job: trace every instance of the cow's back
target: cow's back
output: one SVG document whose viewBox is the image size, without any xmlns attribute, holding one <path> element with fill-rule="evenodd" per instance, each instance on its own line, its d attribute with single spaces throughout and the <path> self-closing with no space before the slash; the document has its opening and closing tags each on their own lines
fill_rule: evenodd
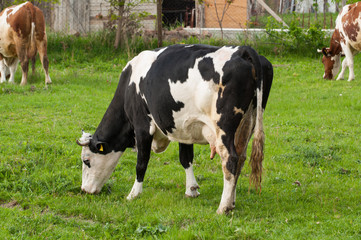
<svg viewBox="0 0 361 240">
<path fill-rule="evenodd" d="M 361 14 L 360 16 L 361 10 L 361 3 L 357 1 L 357 3 L 344 6 L 342 10 L 338 16 L 336 20 L 336 24 L 335 29 L 337 29 L 340 33 L 341 42 L 346 42 L 350 44 L 355 50 L 360 51 L 361 51 Z"/>
<path fill-rule="evenodd" d="M 135 84 L 136 94 L 127 93 L 127 98 L 140 94 L 145 108 L 142 112 L 148 112 L 152 122 L 173 141 L 206 143 L 208 141 L 202 137 L 202 131 L 205 125 L 214 131 L 217 127 L 217 122 L 221 117 L 221 111 L 232 117 L 234 113 L 234 107 L 241 108 L 246 111 L 255 91 L 249 89 L 255 87 L 253 83 L 248 81 L 252 75 L 252 64 L 237 55 L 238 47 L 218 47 L 199 45 L 176 45 L 152 51 L 143 52 L 129 63 L 132 67 L 132 75 L 129 85 Z M 133 100 L 127 99 L 130 105 Z M 248 100 L 244 101 L 245 95 Z"/>
<path fill-rule="evenodd" d="M 40 41 L 46 38 L 44 17 L 42 12 L 40 9 L 28 2 L 15 6 L 10 7 L 3 10 L 0 15 L 0 52 L 3 56 L 8 57 L 16 57 L 17 55 L 15 47 L 15 44 L 21 44 L 27 48 L 28 48 L 28 55 L 32 56 L 36 53 L 36 48 L 34 40 L 34 36 Z"/>
</svg>

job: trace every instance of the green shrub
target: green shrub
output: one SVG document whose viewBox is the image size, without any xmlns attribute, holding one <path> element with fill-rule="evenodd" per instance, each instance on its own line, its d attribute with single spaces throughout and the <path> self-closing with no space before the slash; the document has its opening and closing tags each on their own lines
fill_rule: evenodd
<svg viewBox="0 0 361 240">
<path fill-rule="evenodd" d="M 266 30 L 268 36 L 268 40 L 281 47 L 281 50 L 286 53 L 298 54 L 303 55 L 310 56 L 314 56 L 318 55 L 317 49 L 321 48 L 327 45 L 329 41 L 329 37 L 327 37 L 325 32 L 324 32 L 319 24 L 311 25 L 309 29 L 302 28 L 298 26 L 298 22 L 295 20 L 292 21 L 288 29 L 280 26 L 280 23 L 276 22 L 274 19 L 269 17 L 267 25 Z M 277 31 L 274 29 L 281 29 L 281 31 Z"/>
</svg>

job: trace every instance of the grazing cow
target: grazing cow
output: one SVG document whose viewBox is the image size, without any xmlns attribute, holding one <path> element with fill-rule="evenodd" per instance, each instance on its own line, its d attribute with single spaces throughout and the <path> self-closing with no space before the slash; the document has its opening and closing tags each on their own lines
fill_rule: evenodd
<svg viewBox="0 0 361 240">
<path fill-rule="evenodd" d="M 45 83 L 50 85 L 51 81 L 48 72 L 47 40 L 44 17 L 42 11 L 31 3 L 27 2 L 22 4 L 4 9 L 0 14 L 0 62 L 0 70 L 1 74 L 0 83 L 6 82 L 6 67 L 8 67 L 10 72 L 10 77 L 9 82 L 14 84 L 14 76 L 18 63 L 20 62 L 22 70 L 22 76 L 21 85 L 25 85 L 27 83 L 28 65 L 30 59 L 35 59 L 36 52 L 39 52 L 40 59 L 42 63 L 45 74 Z"/>
<path fill-rule="evenodd" d="M 136 180 L 127 199 L 136 198 L 142 191 L 142 186 L 151 151 L 158 153 L 166 149 L 170 141 L 179 141 L 179 153 L 180 161 L 186 172 L 186 195 L 192 197 L 199 196 L 198 185 L 193 172 L 193 144 L 208 144 L 221 156 L 224 185 L 218 213 L 227 212 L 235 207 L 236 183 L 246 159 L 248 143 L 254 131 L 251 159 L 252 172 L 251 180 L 260 190 L 264 142 L 263 115 L 273 79 L 273 67 L 267 59 L 258 55 L 251 47 L 218 47 L 203 45 L 174 45 L 152 51 L 144 51 L 130 61 L 123 69 L 116 92 L 101 122 L 93 135 L 83 132 L 82 136 L 77 142 L 82 148 L 81 158 L 83 162 L 82 183 L 82 190 L 88 193 L 98 193 L 110 176 L 126 148 L 137 148 Z"/>
<path fill-rule="evenodd" d="M 341 64 L 341 55 L 343 51 L 345 58 L 342 63 L 342 69 L 337 79 L 338 80 L 343 79 L 345 71 L 347 66 L 349 67 L 349 76 L 348 81 L 351 81 L 355 78 L 354 73 L 354 63 L 353 56 L 361 51 L 361 14 L 361 3 L 357 1 L 357 3 L 349 5 L 344 6 L 342 10 L 339 14 L 336 20 L 336 26 L 330 42 L 330 48 L 324 48 L 318 51 L 323 53 L 322 61 L 324 65 L 325 72 L 323 77 L 330 80 L 334 78 L 338 72 L 340 68 Z"/>
</svg>

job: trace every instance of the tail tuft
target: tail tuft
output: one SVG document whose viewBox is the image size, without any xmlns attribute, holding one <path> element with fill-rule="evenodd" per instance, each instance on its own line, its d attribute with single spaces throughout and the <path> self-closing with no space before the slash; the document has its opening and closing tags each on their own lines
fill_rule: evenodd
<svg viewBox="0 0 361 240">
<path fill-rule="evenodd" d="M 258 189 L 260 193 L 261 191 L 262 171 L 262 162 L 264 158 L 264 156 L 263 151 L 265 138 L 264 133 L 262 129 L 259 129 L 259 130 L 255 132 L 254 137 L 252 144 L 252 151 L 250 159 L 250 163 L 252 170 L 250 178 L 250 185 L 254 185 L 256 189 L 257 191 Z"/>
</svg>

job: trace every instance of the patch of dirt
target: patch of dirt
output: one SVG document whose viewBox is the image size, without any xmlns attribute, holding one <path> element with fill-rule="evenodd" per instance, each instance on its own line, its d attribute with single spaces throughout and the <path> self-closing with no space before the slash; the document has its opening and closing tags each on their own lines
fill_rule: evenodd
<svg viewBox="0 0 361 240">
<path fill-rule="evenodd" d="M 7 203 L 5 203 L 1 204 L 0 207 L 5 208 L 14 208 L 19 206 L 20 204 L 15 200 Z"/>
</svg>

